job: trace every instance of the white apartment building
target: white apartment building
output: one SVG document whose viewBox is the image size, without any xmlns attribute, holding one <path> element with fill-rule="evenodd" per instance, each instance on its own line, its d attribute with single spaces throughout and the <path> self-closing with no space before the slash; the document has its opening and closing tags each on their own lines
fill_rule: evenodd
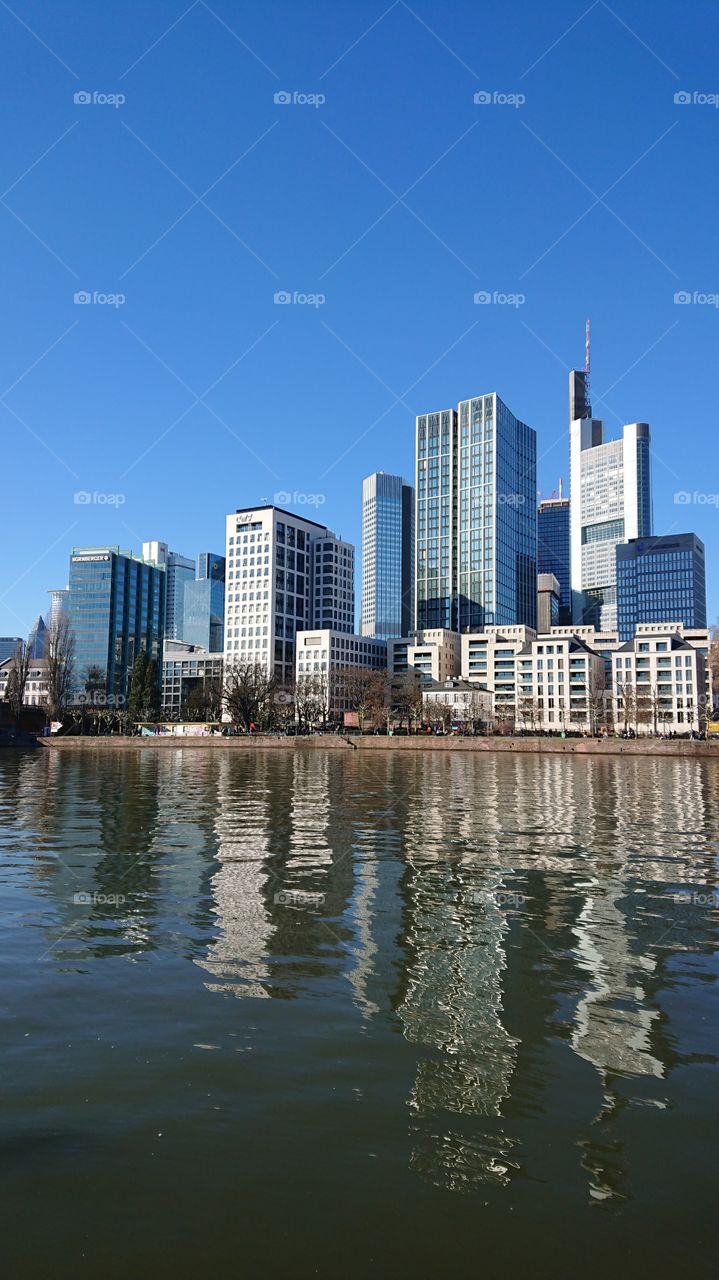
<svg viewBox="0 0 719 1280">
<path fill-rule="evenodd" d="M 613 690 L 615 725 L 617 729 L 630 728 L 639 734 L 702 732 L 711 716 L 711 676 L 708 660 L 710 638 L 707 630 L 685 628 L 680 624 L 639 624 L 632 640 L 619 647 L 613 658 Z"/>
<path fill-rule="evenodd" d="M 311 541 L 311 577 L 312 597 L 311 620 L 316 627 L 354 634 L 355 603 L 354 546 L 340 539 L 333 533 L 327 532 Z"/>
<path fill-rule="evenodd" d="M 411 671 L 417 672 L 422 681 L 443 681 L 460 675 L 461 650 L 460 637 L 456 632 L 443 628 L 430 628 L 413 632 L 407 637 L 387 641 L 387 662 L 390 673 L 395 677 Z"/>
<path fill-rule="evenodd" d="M 312 568 L 320 566 L 320 584 L 323 591 L 326 553 L 328 546 L 332 554 L 327 556 L 332 609 L 345 616 L 347 602 L 339 596 L 348 591 L 354 575 L 353 548 L 335 538 L 325 526 L 272 505 L 239 509 L 226 517 L 225 670 L 234 662 L 260 664 L 282 684 L 290 684 L 295 677 L 296 634 L 314 624 Z M 313 558 L 313 545 L 316 540 L 322 544 L 320 557 Z"/>
<path fill-rule="evenodd" d="M 461 674 L 463 678 L 489 690 L 493 697 L 495 720 L 514 721 L 516 711 L 516 655 L 536 638 L 536 631 L 525 624 L 505 627 L 491 626 L 480 632 L 461 635 Z"/>
<path fill-rule="evenodd" d="M 48 691 L 47 661 L 44 657 L 40 659 L 31 659 L 24 691 L 23 706 L 46 706 Z M 14 658 L 10 657 L 0 664 L 0 700 L 4 700 L 6 696 L 8 681 Z"/>
<path fill-rule="evenodd" d="M 706 710 L 712 708 L 708 656 L 710 639 L 708 630 L 687 628 L 680 623 L 640 624 L 632 641 L 622 646 L 616 632 L 599 632 L 591 627 L 555 627 L 540 636 L 527 627 L 488 628 L 483 632 L 462 636 L 462 678 L 491 692 L 496 722 L 521 729 L 586 732 L 620 731 L 625 723 L 638 732 L 686 732 L 705 728 Z"/>
<path fill-rule="evenodd" d="M 320 689 L 325 699 L 326 715 L 331 719 L 340 719 L 345 710 L 351 710 L 342 681 L 342 673 L 352 669 L 367 669 L 387 671 L 387 642 L 378 638 L 350 634 L 332 629 L 297 631 L 296 642 L 296 685 L 299 692 L 304 684 Z"/>
<path fill-rule="evenodd" d="M 486 728 L 493 724 L 493 699 L 490 693 L 477 687 L 475 683 L 455 677 L 439 682 L 433 682 L 423 687 L 422 696 L 424 719 L 433 724 L 439 721 L 441 709 L 446 707 L 450 709 L 452 723 Z"/>
</svg>

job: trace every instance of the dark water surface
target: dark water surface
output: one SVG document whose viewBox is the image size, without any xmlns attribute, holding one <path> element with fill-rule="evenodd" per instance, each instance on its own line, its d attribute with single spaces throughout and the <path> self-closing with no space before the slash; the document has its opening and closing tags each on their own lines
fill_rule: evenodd
<svg viewBox="0 0 719 1280">
<path fill-rule="evenodd" d="M 2 1252 L 8 1277 L 281 1277 L 708 1276 L 716 1273 L 719 775 L 713 763 L 647 758 L 585 759 L 425 753 L 142 751 L 25 754 L 0 757 L 0 879 L 2 887 Z"/>
</svg>

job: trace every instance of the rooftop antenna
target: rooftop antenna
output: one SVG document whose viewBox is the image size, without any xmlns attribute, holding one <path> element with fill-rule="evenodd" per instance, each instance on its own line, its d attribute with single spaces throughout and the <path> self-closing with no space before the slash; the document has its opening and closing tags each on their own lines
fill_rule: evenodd
<svg viewBox="0 0 719 1280">
<path fill-rule="evenodd" d="M 559 499 L 562 500 L 563 496 L 563 480 L 561 476 L 559 479 Z"/>
<path fill-rule="evenodd" d="M 585 398 L 588 405 L 589 402 L 590 368 L 590 319 L 587 318 L 585 326 L 585 364 L 584 368 L 585 376 Z"/>
</svg>

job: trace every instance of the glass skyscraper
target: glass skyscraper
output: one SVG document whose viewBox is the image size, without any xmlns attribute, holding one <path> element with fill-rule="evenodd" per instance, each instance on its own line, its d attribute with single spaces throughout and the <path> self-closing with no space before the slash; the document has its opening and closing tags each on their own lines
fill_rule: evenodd
<svg viewBox="0 0 719 1280">
<path fill-rule="evenodd" d="M 416 623 L 418 628 L 442 627 L 457 631 L 476 631 L 488 625 L 536 624 L 537 524 L 536 501 L 536 432 L 512 414 L 495 392 L 460 402 L 459 407 L 419 416 L 417 420 L 416 477 L 417 496 Z"/>
<path fill-rule="evenodd" d="M 75 693 L 82 691 L 89 667 L 98 667 L 105 677 L 105 693 L 115 698 L 127 699 L 129 679 L 137 655 L 143 650 L 158 663 L 158 681 L 161 676 L 166 581 L 164 568 L 141 559 L 116 547 L 74 548 L 70 556 L 68 613 L 75 638 Z"/>
<path fill-rule="evenodd" d="M 182 630 L 184 611 L 184 589 L 186 584 L 195 580 L 195 561 L 169 549 L 166 543 L 158 541 L 143 542 L 142 552 L 143 560 L 166 567 L 166 587 L 164 632 L 166 639 L 183 639 Z"/>
<path fill-rule="evenodd" d="M 205 552 L 198 556 L 198 579 L 183 582 L 183 614 L 180 630 L 182 640 L 201 647 L 213 653 L 222 652 L 224 645 L 225 557 Z"/>
<path fill-rule="evenodd" d="M 638 623 L 680 622 L 689 628 L 706 628 L 706 585 L 704 544 L 692 533 L 632 539 L 616 548 L 618 626 L 620 640 L 627 641 L 633 638 Z"/>
<path fill-rule="evenodd" d="M 364 479 L 362 491 L 362 578 L 360 634 L 389 640 L 407 636 L 413 627 L 414 589 L 414 490 L 402 477 L 378 472 Z"/>
<path fill-rule="evenodd" d="M 560 586 L 559 608 L 559 625 L 571 624 L 571 555 L 570 532 L 570 504 L 568 499 L 560 497 L 544 500 L 539 505 L 537 515 L 537 575 L 553 574 Z"/>
</svg>

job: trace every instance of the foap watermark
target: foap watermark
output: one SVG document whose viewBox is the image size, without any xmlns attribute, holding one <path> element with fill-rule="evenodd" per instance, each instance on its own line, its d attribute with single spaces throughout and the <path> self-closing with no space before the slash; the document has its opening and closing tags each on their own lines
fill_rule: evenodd
<svg viewBox="0 0 719 1280">
<path fill-rule="evenodd" d="M 518 493 L 501 493 L 497 495 L 497 501 L 498 505 L 504 505 L 516 507 L 523 506 L 527 500 L 525 495 Z"/>
<path fill-rule="evenodd" d="M 715 908 L 719 907 L 719 893 L 710 891 L 698 891 L 682 890 L 672 895 L 674 903 Z"/>
<path fill-rule="evenodd" d="M 297 505 L 308 505 L 318 507 L 324 504 L 326 500 L 326 495 L 322 493 L 306 493 L 298 491 L 279 491 L 274 494 L 274 501 L 275 505 L 286 506 L 290 504 Z"/>
<path fill-rule="evenodd" d="M 292 91 L 281 90 L 274 93 L 273 100 L 276 105 L 295 105 L 310 106 L 318 108 L 324 105 L 326 101 L 326 96 L 321 93 L 305 92 L 296 90 Z"/>
<path fill-rule="evenodd" d="M 321 293 L 305 293 L 298 291 L 291 291 L 280 290 L 274 292 L 274 305 L 299 305 L 312 306 L 317 308 L 325 304 L 326 296 Z"/>
<path fill-rule="evenodd" d="M 108 708 L 112 709 L 124 706 L 126 702 L 125 696 L 121 694 L 108 694 L 103 691 L 99 690 L 90 692 L 78 693 L 74 700 L 77 705 L 86 706 L 93 708 Z"/>
<path fill-rule="evenodd" d="M 719 107 L 719 93 L 713 92 L 708 93 L 696 90 L 692 91 L 682 90 L 674 93 L 673 98 L 674 103 L 678 105 L 699 105 L 710 106 L 715 108 Z"/>
<path fill-rule="evenodd" d="M 126 495 L 121 493 L 108 493 L 97 491 L 77 491 L 72 498 L 75 505 L 101 505 L 120 506 L 125 504 L 126 500 Z"/>
<path fill-rule="evenodd" d="M 675 505 L 690 505 L 692 504 L 719 507 L 719 493 L 710 493 L 695 491 L 691 492 L 687 491 L 677 491 L 674 495 L 674 501 Z"/>
<path fill-rule="evenodd" d="M 108 894 L 93 892 L 78 892 L 73 895 L 73 902 L 78 905 L 92 906 L 99 905 L 105 905 L 118 906 L 126 903 L 126 896 L 119 894 Z"/>
<path fill-rule="evenodd" d="M 719 309 L 719 293 L 714 292 L 688 291 L 681 290 L 674 293 L 674 303 L 677 305 L 695 305 L 712 306 Z"/>
<path fill-rule="evenodd" d="M 515 92 L 506 92 L 495 90 L 491 91 L 487 90 L 481 90 L 475 92 L 473 96 L 474 105 L 503 105 L 518 108 L 522 106 L 526 103 L 526 97 L 523 93 Z"/>
<path fill-rule="evenodd" d="M 476 305 L 499 305 L 512 306 L 517 308 L 523 305 L 526 301 L 526 296 L 521 293 L 506 293 L 496 290 L 493 291 L 481 290 L 474 293 L 473 300 Z"/>
<path fill-rule="evenodd" d="M 301 908 L 322 907 L 325 901 L 325 894 L 297 889 L 285 889 L 277 892 L 274 896 L 275 904 Z"/>
<path fill-rule="evenodd" d="M 125 104 L 126 98 L 123 93 L 108 93 L 95 90 L 96 91 L 76 91 L 73 96 L 73 100 L 76 105 L 93 105 L 110 106 L 117 109 Z"/>
<path fill-rule="evenodd" d="M 122 293 L 106 293 L 95 290 L 91 292 L 84 290 L 74 292 L 73 299 L 75 305 L 90 305 L 111 306 L 117 308 L 125 304 L 126 296 Z"/>
<path fill-rule="evenodd" d="M 527 900 L 526 896 L 518 892 L 505 890 L 488 890 L 476 891 L 471 896 L 471 901 L 477 905 L 485 905 L 490 904 L 501 907 L 512 908 L 521 908 L 526 904 Z"/>
</svg>

